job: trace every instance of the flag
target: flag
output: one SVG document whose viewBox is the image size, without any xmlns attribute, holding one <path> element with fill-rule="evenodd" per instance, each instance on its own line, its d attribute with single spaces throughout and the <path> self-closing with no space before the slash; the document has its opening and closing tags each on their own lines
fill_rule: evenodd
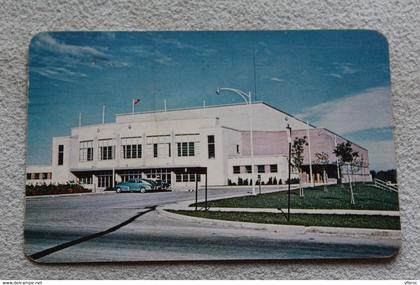
<svg viewBox="0 0 420 285">
<path fill-rule="evenodd" d="M 140 101 L 140 99 L 133 99 L 133 105 L 138 104 Z"/>
</svg>

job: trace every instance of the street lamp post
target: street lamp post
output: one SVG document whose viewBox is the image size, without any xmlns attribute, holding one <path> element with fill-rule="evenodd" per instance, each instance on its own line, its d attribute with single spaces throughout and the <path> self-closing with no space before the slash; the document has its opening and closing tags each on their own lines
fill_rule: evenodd
<svg viewBox="0 0 420 285">
<path fill-rule="evenodd" d="M 288 173 L 288 211 L 287 220 L 290 221 L 290 216 L 291 198 L 291 135 L 292 129 L 288 123 L 286 127 L 286 128 L 288 131 Z M 286 116 L 286 121 L 288 120 Z"/>
<path fill-rule="evenodd" d="M 252 97 L 251 92 L 246 93 L 238 89 L 228 88 L 217 88 L 216 90 L 216 94 L 219 95 L 224 91 L 231 92 L 237 94 L 242 97 L 242 98 L 248 106 L 248 113 L 250 129 L 250 137 L 251 159 L 251 164 L 252 186 L 252 195 L 256 195 L 255 182 L 256 182 L 255 177 L 255 169 L 254 156 L 253 127 L 253 123 L 252 108 L 251 103 L 252 105 Z"/>
</svg>

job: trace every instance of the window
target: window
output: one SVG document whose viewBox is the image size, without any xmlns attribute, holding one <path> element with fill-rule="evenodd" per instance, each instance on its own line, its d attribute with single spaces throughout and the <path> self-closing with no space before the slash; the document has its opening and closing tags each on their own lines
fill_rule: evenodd
<svg viewBox="0 0 420 285">
<path fill-rule="evenodd" d="M 100 173 L 97 175 L 98 179 L 98 187 L 101 187 L 108 188 L 112 186 L 112 172 L 102 172 L 104 173 Z"/>
<path fill-rule="evenodd" d="M 121 157 L 124 159 L 131 159 L 142 158 L 142 144 L 141 137 L 123 137 L 125 138 L 121 138 Z"/>
<path fill-rule="evenodd" d="M 48 179 L 48 173 L 42 173 L 41 175 L 41 179 L 45 180 Z"/>
<path fill-rule="evenodd" d="M 31 180 L 32 176 L 32 174 L 31 173 L 27 173 L 27 180 Z"/>
<path fill-rule="evenodd" d="M 191 174 L 190 173 L 189 178 L 191 182 L 195 182 L 195 174 Z"/>
<path fill-rule="evenodd" d="M 100 160 L 112 160 L 113 158 L 114 153 L 113 150 L 114 147 L 112 146 L 102 146 L 104 147 L 100 147 Z"/>
<path fill-rule="evenodd" d="M 93 141 L 81 141 L 79 144 L 79 161 L 81 162 L 92 161 L 93 159 Z"/>
<path fill-rule="evenodd" d="M 178 155 L 179 156 L 195 156 L 195 143 L 193 142 L 178 142 L 177 145 L 178 151 L 177 149 Z"/>
<path fill-rule="evenodd" d="M 278 168 L 277 164 L 271 164 L 270 167 L 270 172 L 273 173 L 277 173 L 278 172 Z"/>
<path fill-rule="evenodd" d="M 34 173 L 34 179 L 37 180 L 40 178 L 40 174 L 38 173 Z"/>
<path fill-rule="evenodd" d="M 246 173 L 252 173 L 252 169 L 251 165 L 246 165 L 245 167 Z"/>
<path fill-rule="evenodd" d="M 113 160 L 115 157 L 115 149 L 114 140 L 112 139 L 107 139 L 105 140 L 99 140 L 99 159 L 102 160 Z"/>
<path fill-rule="evenodd" d="M 153 157 L 156 157 L 154 158 L 158 157 L 158 144 L 154 143 L 156 144 L 153 144 Z"/>
<path fill-rule="evenodd" d="M 195 182 L 196 180 L 196 174 L 176 174 L 176 182 Z M 200 182 L 201 180 L 201 175 L 199 174 L 197 174 L 197 182 Z"/>
<path fill-rule="evenodd" d="M 188 145 L 188 154 L 189 156 L 193 156 L 195 155 L 194 148 L 194 142 L 189 142 Z"/>
<path fill-rule="evenodd" d="M 80 184 L 82 184 L 91 185 L 92 183 L 92 177 L 81 177 L 80 180 Z"/>
<path fill-rule="evenodd" d="M 122 146 L 123 156 L 124 159 L 130 159 L 141 158 L 142 156 L 142 145 L 140 144 L 136 144 L 132 145 L 124 145 Z"/>
<path fill-rule="evenodd" d="M 233 166 L 233 173 L 235 174 L 239 174 L 240 172 L 240 166 Z"/>
<path fill-rule="evenodd" d="M 215 136 L 213 135 L 209 135 L 208 138 L 208 158 L 210 159 L 214 159 L 215 157 Z"/>
<path fill-rule="evenodd" d="M 64 153 L 64 145 L 58 145 L 58 165 L 63 165 Z"/>
<path fill-rule="evenodd" d="M 171 143 L 168 143 L 168 156 L 171 157 Z"/>
<path fill-rule="evenodd" d="M 265 165 L 258 165 L 257 168 L 258 173 L 265 173 Z"/>
<path fill-rule="evenodd" d="M 238 143 L 236 146 L 236 153 L 239 154 L 240 154 L 240 147 Z"/>
<path fill-rule="evenodd" d="M 187 156 L 188 154 L 188 144 L 187 142 L 183 142 L 182 145 L 182 156 Z"/>
</svg>

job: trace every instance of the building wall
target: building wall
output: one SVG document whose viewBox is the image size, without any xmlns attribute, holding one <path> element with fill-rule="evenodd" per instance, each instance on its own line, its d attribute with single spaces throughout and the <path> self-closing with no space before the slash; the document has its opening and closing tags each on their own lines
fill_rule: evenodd
<svg viewBox="0 0 420 285">
<path fill-rule="evenodd" d="M 258 156 L 254 157 L 254 171 L 255 179 L 257 180 L 259 174 L 261 177 L 261 181 L 266 184 L 270 178 L 274 178 L 275 177 L 278 182 L 281 179 L 284 184 L 288 178 L 288 162 L 287 157 L 280 155 L 276 156 Z M 252 178 L 252 173 L 247 173 L 245 166 L 247 165 L 251 165 L 251 156 L 237 156 L 235 157 L 231 157 L 228 161 L 228 178 L 234 183 L 238 183 L 238 178 L 247 179 L 249 182 Z M 270 172 L 270 165 L 277 165 L 277 172 Z M 258 165 L 264 165 L 264 173 L 258 173 Z M 234 173 L 233 168 L 235 166 L 240 166 L 240 173 Z M 296 178 L 298 177 L 297 173 L 292 173 L 290 178 Z"/>
<path fill-rule="evenodd" d="M 329 155 L 330 163 L 335 163 L 336 159 L 333 153 L 335 135 L 328 130 L 315 128 L 264 103 L 255 103 L 250 106 L 243 104 L 163 112 L 117 115 L 115 123 L 91 125 L 72 128 L 70 137 L 57 137 L 53 139 L 52 160 L 52 182 L 65 183 L 69 181 L 79 182 L 77 177 L 72 173 L 91 173 L 92 189 L 98 185 L 97 171 L 109 171 L 117 182 L 122 179 L 118 172 L 124 170 L 141 170 L 159 168 L 207 167 L 208 173 L 208 184 L 212 186 L 227 185 L 228 179 L 237 180 L 237 175 L 233 173 L 232 167 L 238 163 L 245 165 L 252 164 L 250 157 L 250 128 L 249 114 L 253 115 L 255 165 L 278 164 L 278 173 L 270 176 L 267 172 L 261 175 L 264 182 L 271 177 L 286 181 L 288 147 L 286 123 L 293 127 L 292 138 L 305 136 L 308 127 L 311 141 L 312 162 L 316 163 L 316 153 L 322 151 Z M 142 147 L 142 158 L 123 158 L 122 146 L 125 140 L 134 141 Z M 81 142 L 88 142 L 93 149 L 92 161 L 83 161 L 79 159 Z M 178 143 L 194 141 L 194 155 L 178 156 Z M 103 143 L 113 147 L 113 159 L 101 161 L 99 148 Z M 209 159 L 208 136 L 215 136 L 215 155 Z M 58 145 L 64 146 L 63 164 L 58 166 Z M 368 162 L 367 150 L 353 144 L 354 149 L 359 151 Z M 308 147 L 305 147 L 304 164 L 308 164 Z M 157 144 L 158 156 L 154 158 L 154 144 Z M 193 183 L 183 181 L 182 185 L 193 186 Z M 174 173 L 171 180 L 173 184 L 177 184 Z M 337 136 L 337 144 L 345 140 Z M 243 178 L 251 177 L 251 174 L 243 173 Z M 369 173 L 368 166 L 364 172 Z M 205 184 L 203 179 L 199 184 Z"/>
<path fill-rule="evenodd" d="M 70 168 L 71 162 L 78 158 L 78 150 L 75 149 L 75 144 L 76 140 L 71 137 L 54 137 L 52 147 L 52 179 L 54 183 L 66 183 L 70 181 L 75 181 L 76 177 L 70 172 Z M 59 165 L 58 160 L 59 147 L 61 144 L 64 148 L 63 155 L 63 161 L 62 165 Z"/>
<path fill-rule="evenodd" d="M 219 118 L 220 124 L 238 130 L 249 130 L 250 126 L 249 118 L 248 114 L 252 114 L 253 120 L 253 125 L 255 130 L 275 131 L 284 130 L 288 122 L 294 129 L 301 129 L 306 127 L 305 123 L 265 103 L 257 102 L 252 104 L 250 110 L 248 105 L 244 104 L 240 104 L 217 106 L 211 106 L 204 108 L 185 109 L 156 112 L 137 113 L 133 116 L 132 114 L 122 114 L 116 116 L 116 123 L 144 122 L 151 122 L 179 120 L 192 120 L 211 118 Z M 284 120 L 287 116 L 288 121 Z"/>
<path fill-rule="evenodd" d="M 52 181 L 52 169 L 51 165 L 34 165 L 30 166 L 27 166 L 26 170 L 27 176 L 26 185 L 31 185 L 50 184 Z"/>
</svg>

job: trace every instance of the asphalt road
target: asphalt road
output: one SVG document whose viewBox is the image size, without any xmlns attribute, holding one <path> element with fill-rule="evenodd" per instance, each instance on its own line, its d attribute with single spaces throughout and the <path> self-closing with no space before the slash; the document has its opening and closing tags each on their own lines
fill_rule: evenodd
<svg viewBox="0 0 420 285">
<path fill-rule="evenodd" d="M 301 258 L 344 258 L 391 255 L 395 252 L 395 248 L 384 246 L 346 243 L 336 244 L 327 243 L 315 236 L 306 235 L 299 241 L 285 233 L 269 235 L 263 231 L 233 228 L 226 228 L 226 226 L 211 226 L 174 219 L 161 215 L 149 207 L 195 199 L 195 192 L 163 192 L 159 193 L 128 193 L 118 194 L 114 193 L 59 197 L 39 197 L 26 199 L 25 248 L 26 255 L 30 256 L 40 252 L 45 254 L 35 258 L 39 262 L 88 262 L 111 261 L 194 260 L 270 259 Z M 246 194 L 249 189 L 209 189 L 209 198 L 221 197 L 236 193 Z M 199 191 L 199 201 L 203 201 L 203 191 Z M 53 249 L 50 253 L 47 249 Z"/>
</svg>

